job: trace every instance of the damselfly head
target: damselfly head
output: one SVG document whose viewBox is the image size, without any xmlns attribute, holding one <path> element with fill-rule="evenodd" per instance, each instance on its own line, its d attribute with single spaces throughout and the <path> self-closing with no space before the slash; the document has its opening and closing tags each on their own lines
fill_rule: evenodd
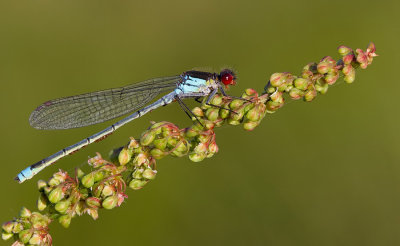
<svg viewBox="0 0 400 246">
<path fill-rule="evenodd" d="M 228 69 L 225 69 L 221 71 L 218 77 L 219 77 L 219 80 L 227 87 L 231 85 L 235 85 L 236 83 L 236 76 L 234 72 L 232 70 Z"/>
</svg>

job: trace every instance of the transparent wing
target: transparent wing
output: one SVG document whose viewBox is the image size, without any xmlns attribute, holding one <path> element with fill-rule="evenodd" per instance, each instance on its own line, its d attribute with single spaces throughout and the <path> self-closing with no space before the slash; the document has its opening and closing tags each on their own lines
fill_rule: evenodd
<svg viewBox="0 0 400 246">
<path fill-rule="evenodd" d="M 175 87 L 181 76 L 172 76 L 152 79 L 129 85 L 123 87 L 110 89 L 62 98 L 51 100 L 42 104 L 33 111 L 30 116 L 29 121 L 32 127 L 39 129 L 64 129 L 77 128 L 103 122 L 123 115 L 134 111 L 143 107 L 159 94 L 163 92 L 172 91 Z"/>
</svg>

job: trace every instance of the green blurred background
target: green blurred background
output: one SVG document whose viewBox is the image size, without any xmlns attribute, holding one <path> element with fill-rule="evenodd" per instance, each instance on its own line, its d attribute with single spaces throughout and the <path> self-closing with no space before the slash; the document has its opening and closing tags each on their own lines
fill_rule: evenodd
<svg viewBox="0 0 400 246">
<path fill-rule="evenodd" d="M 110 149 L 126 144 L 129 136 L 138 136 L 149 125 L 149 121 L 169 120 L 183 127 L 191 123 L 175 103 L 147 115 L 124 127 L 101 143 L 94 144 L 52 166 L 29 182 L 19 185 L 12 179 L 21 169 L 107 126 L 109 122 L 95 126 L 64 131 L 39 131 L 30 127 L 28 121 L 29 113 L 41 103 L 49 99 L 119 86 L 153 77 L 179 74 L 194 67 L 211 67 L 217 70 L 226 65 L 234 67 L 239 73 L 239 84 L 229 92 L 238 96 L 246 88 L 251 87 L 261 91 L 271 73 L 286 71 L 298 73 L 304 65 L 327 55 L 338 57 L 336 47 L 343 44 L 355 48 L 365 48 L 371 40 L 376 42 L 378 56 L 367 70 L 358 70 L 355 83 L 351 85 L 342 84 L 331 88 L 327 95 L 321 96 L 311 103 L 293 102 L 267 118 L 252 132 L 246 132 L 240 127 L 224 127 L 217 130 L 217 141 L 220 151 L 215 157 L 194 164 L 187 158 L 167 158 L 159 162 L 157 179 L 140 191 L 128 191 L 129 199 L 120 208 L 102 212 L 96 222 L 87 215 L 73 220 L 69 229 L 64 229 L 57 223 L 52 223 L 51 232 L 55 245 L 314 245 L 400 245 L 400 161 L 398 82 L 400 27 L 400 1 L 214 1 L 128 1 L 124 0 L 104 1 L 50 0 L 28 1 L 1 0 L 0 5 L 0 72 L 1 186 L 0 221 L 4 222 L 16 216 L 23 205 L 34 210 L 37 196 L 36 180 L 46 179 L 60 168 L 70 171 L 76 166 L 84 166 L 88 156 L 94 156 L 97 151 L 106 155 Z"/>
</svg>

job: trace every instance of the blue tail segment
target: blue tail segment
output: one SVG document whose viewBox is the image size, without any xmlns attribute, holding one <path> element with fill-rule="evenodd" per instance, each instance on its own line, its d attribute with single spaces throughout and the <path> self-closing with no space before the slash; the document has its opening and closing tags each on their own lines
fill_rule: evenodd
<svg viewBox="0 0 400 246">
<path fill-rule="evenodd" d="M 32 178 L 34 175 L 33 171 L 32 173 L 32 169 L 31 167 L 27 167 L 27 168 L 20 172 L 15 179 L 16 180 L 20 183 L 21 183 L 27 180 L 28 179 Z"/>
</svg>

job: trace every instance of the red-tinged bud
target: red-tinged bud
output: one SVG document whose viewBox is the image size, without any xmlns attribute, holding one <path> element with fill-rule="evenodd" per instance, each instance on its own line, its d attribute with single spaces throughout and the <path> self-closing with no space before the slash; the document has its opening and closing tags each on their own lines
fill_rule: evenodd
<svg viewBox="0 0 400 246">
<path fill-rule="evenodd" d="M 330 70 L 333 66 L 328 62 L 324 61 L 322 62 L 321 62 L 317 65 L 317 69 L 318 73 L 323 74 L 325 74 L 330 71 Z"/>
<path fill-rule="evenodd" d="M 42 243 L 42 239 L 41 235 L 37 233 L 33 233 L 32 237 L 30 238 L 29 243 L 31 245 L 40 245 Z"/>
<path fill-rule="evenodd" d="M 62 200 L 57 203 L 56 202 L 55 209 L 55 210 L 59 212 L 61 214 L 67 213 L 66 212 L 71 204 L 72 203 L 68 200 Z"/>
<path fill-rule="evenodd" d="M 206 143 L 199 143 L 194 149 L 193 151 L 198 154 L 201 154 L 207 152 L 207 147 Z"/>
<path fill-rule="evenodd" d="M 284 83 L 285 83 L 285 81 L 286 77 L 284 73 L 275 73 L 271 75 L 270 80 L 270 84 L 274 87 L 278 87 Z"/>
<path fill-rule="evenodd" d="M 106 161 L 105 161 L 99 153 L 98 152 L 96 156 L 89 159 L 88 162 L 89 165 L 95 167 L 93 168 L 97 168 L 105 164 L 106 163 L 108 162 Z"/>
<path fill-rule="evenodd" d="M 145 170 L 144 171 L 142 176 L 147 179 L 151 180 L 155 179 L 157 172 L 156 170 L 153 170 L 149 168 Z"/>
<path fill-rule="evenodd" d="M 249 97 L 257 97 L 258 95 L 257 91 L 251 88 L 249 88 L 245 90 L 245 94 Z"/>
<path fill-rule="evenodd" d="M 343 46 L 339 46 L 338 49 L 338 53 L 343 56 L 344 56 L 350 53 L 351 51 L 352 53 L 352 49 L 346 46 L 342 45 Z"/>
<path fill-rule="evenodd" d="M 101 181 L 104 177 L 104 172 L 100 170 L 96 171 L 94 173 L 94 182 L 96 182 Z"/>
<path fill-rule="evenodd" d="M 142 146 L 147 146 L 151 144 L 155 138 L 155 135 L 153 131 L 146 131 L 142 136 L 140 139 L 140 142 Z M 159 128 L 160 132 L 161 134 L 161 128 Z"/>
<path fill-rule="evenodd" d="M 219 109 L 215 108 L 209 108 L 208 110 L 207 108 L 206 115 L 207 119 L 211 121 L 216 121 L 218 119 L 219 113 Z"/>
<path fill-rule="evenodd" d="M 90 197 L 88 198 L 87 198 L 85 202 L 87 206 L 88 206 L 92 208 L 99 208 L 101 205 L 101 200 L 98 198 L 94 197 Z"/>
<path fill-rule="evenodd" d="M 57 187 L 55 188 L 50 192 L 48 196 L 48 200 L 52 203 L 56 203 L 60 201 L 64 196 L 64 193 L 62 187 Z"/>
<path fill-rule="evenodd" d="M 215 127 L 215 123 L 211 121 L 206 121 L 205 124 L 205 128 L 207 129 L 211 129 L 211 130 Z M 216 120 L 215 122 L 217 122 Z"/>
<path fill-rule="evenodd" d="M 309 79 L 311 79 L 314 75 L 314 73 L 308 70 L 304 70 L 302 73 L 302 78 Z"/>
<path fill-rule="evenodd" d="M 255 129 L 255 127 L 256 127 L 259 125 L 259 121 L 248 121 L 249 122 L 245 122 L 243 125 L 244 129 L 248 131 L 251 131 Z"/>
<path fill-rule="evenodd" d="M 355 57 L 353 53 L 350 53 L 346 55 L 342 58 L 343 63 L 346 64 L 351 64 L 354 60 Z"/>
<path fill-rule="evenodd" d="M 315 88 L 311 88 L 309 89 L 305 92 L 304 99 L 305 101 L 309 102 L 313 100 L 317 95 L 317 90 L 316 92 Z"/>
<path fill-rule="evenodd" d="M 31 217 L 32 214 L 30 210 L 25 207 L 22 207 L 20 211 L 19 216 L 22 218 L 27 218 Z"/>
<path fill-rule="evenodd" d="M 294 80 L 294 84 L 295 88 L 299 89 L 300 90 L 305 90 L 311 82 L 312 81 L 306 78 L 298 78 Z"/>
<path fill-rule="evenodd" d="M 303 97 L 305 93 L 304 91 L 297 88 L 293 88 L 289 91 L 289 95 L 293 100 L 297 100 Z"/>
<path fill-rule="evenodd" d="M 351 64 L 348 64 L 344 66 L 342 70 L 343 74 L 346 75 L 353 74 L 351 73 L 355 72 L 355 70 L 352 66 Z"/>
<path fill-rule="evenodd" d="M 125 148 L 123 148 L 120 152 L 118 156 L 118 160 L 120 164 L 121 165 L 125 165 L 130 162 L 131 158 L 133 153 L 131 149 Z"/>
<path fill-rule="evenodd" d="M 33 233 L 30 229 L 25 229 L 27 230 L 20 231 L 18 236 L 22 243 L 27 244 L 29 241 Z"/>
<path fill-rule="evenodd" d="M 214 154 L 215 153 L 217 153 L 219 149 L 216 143 L 217 142 L 212 142 L 208 147 L 208 151 Z"/>
<path fill-rule="evenodd" d="M 85 175 L 82 179 L 81 181 L 83 186 L 87 188 L 89 188 L 93 186 L 95 181 L 94 180 L 94 174 L 92 173 L 88 173 L 90 174 Z"/>
<path fill-rule="evenodd" d="M 222 96 L 221 96 L 217 94 L 218 95 L 216 95 L 211 99 L 210 103 L 214 105 L 220 106 L 221 105 L 223 101 Z"/>
<path fill-rule="evenodd" d="M 129 186 L 131 189 L 136 190 L 142 189 L 147 183 L 149 181 L 144 181 L 136 179 L 132 179 L 134 180 L 130 181 Z"/>
<path fill-rule="evenodd" d="M 204 114 L 203 110 L 199 107 L 196 107 L 192 109 L 192 113 L 196 116 L 199 117 L 203 117 L 204 115 Z"/>
<path fill-rule="evenodd" d="M 172 129 L 168 127 L 164 127 L 160 128 L 162 129 L 162 137 L 168 137 L 172 135 L 174 133 Z"/>
<path fill-rule="evenodd" d="M 63 215 L 58 218 L 58 222 L 65 228 L 68 228 L 70 225 L 72 217 L 69 215 Z"/>
<path fill-rule="evenodd" d="M 160 159 L 164 157 L 165 155 L 164 151 L 161 150 L 157 148 L 153 148 L 150 152 L 151 155 L 156 159 Z"/>
<path fill-rule="evenodd" d="M 199 162 L 203 160 L 205 160 L 203 159 L 207 156 L 204 153 L 200 154 L 195 153 L 191 153 L 190 155 L 189 153 L 189 159 L 194 162 Z"/>
<path fill-rule="evenodd" d="M 326 82 L 328 85 L 332 85 L 336 82 L 339 77 L 339 73 L 337 72 L 330 72 L 326 74 L 324 78 Z"/>
<path fill-rule="evenodd" d="M 12 238 L 14 234 L 12 233 L 8 233 L 2 232 L 2 239 L 6 241 L 7 240 L 11 238 L 11 236 Z"/>
<path fill-rule="evenodd" d="M 2 226 L 3 231 L 7 233 L 12 233 L 15 225 L 18 223 L 13 221 L 9 221 L 5 223 Z M 18 233 L 19 231 L 18 232 L 14 231 L 14 233 Z"/>
<path fill-rule="evenodd" d="M 356 51 L 357 55 L 356 59 L 362 69 L 366 69 L 368 65 L 368 57 L 366 53 L 364 53 L 361 49 L 357 49 Z"/>
</svg>

